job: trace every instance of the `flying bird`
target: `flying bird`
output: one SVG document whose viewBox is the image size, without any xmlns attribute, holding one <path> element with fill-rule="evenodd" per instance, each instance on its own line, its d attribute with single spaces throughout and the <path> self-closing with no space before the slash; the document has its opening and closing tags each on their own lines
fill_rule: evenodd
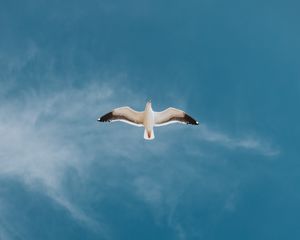
<svg viewBox="0 0 300 240">
<path fill-rule="evenodd" d="M 161 112 L 157 112 L 153 111 L 151 101 L 148 101 L 145 106 L 145 110 L 141 112 L 136 111 L 129 107 L 128 106 L 124 107 L 117 108 L 97 119 L 100 122 L 109 122 L 120 121 L 136 126 L 145 128 L 144 133 L 144 138 L 147 140 L 153 140 L 155 137 L 153 128 L 163 126 L 174 123 L 179 123 L 196 125 L 200 124 L 196 120 L 187 114 L 183 111 L 175 108 L 170 107 L 165 110 Z"/>
</svg>

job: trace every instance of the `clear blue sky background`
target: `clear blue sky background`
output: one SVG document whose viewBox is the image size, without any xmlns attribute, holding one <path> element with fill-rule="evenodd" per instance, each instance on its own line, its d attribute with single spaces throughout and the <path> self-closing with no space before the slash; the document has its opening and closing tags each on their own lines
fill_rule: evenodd
<svg viewBox="0 0 300 240">
<path fill-rule="evenodd" d="M 17 1 L 0 1 L 0 203 L 0 240 L 75 239 L 181 240 L 300 239 L 299 147 L 300 51 L 300 5 L 298 1 L 287 0 L 239 1 L 235 0 L 169 1 L 122 0 L 60 1 Z M 120 105 L 129 105 L 138 110 L 143 110 L 145 102 L 151 97 L 155 111 L 171 106 L 184 109 L 201 123 L 198 127 L 178 125 L 155 129 L 156 141 L 144 142 L 142 129 L 120 123 L 101 124 L 96 121 L 97 117 Z"/>
</svg>

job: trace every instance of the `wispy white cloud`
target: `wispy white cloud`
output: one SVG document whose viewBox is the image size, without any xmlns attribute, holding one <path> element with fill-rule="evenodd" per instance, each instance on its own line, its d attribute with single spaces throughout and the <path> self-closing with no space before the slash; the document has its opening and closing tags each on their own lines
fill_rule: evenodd
<svg viewBox="0 0 300 240">
<path fill-rule="evenodd" d="M 93 85 L 89 85 L 88 87 L 81 90 L 69 89 L 50 94 L 32 91 L 17 99 L 2 100 L 0 111 L 0 132 L 1 136 L 0 143 L 0 175 L 10 177 L 14 176 L 30 188 L 39 189 L 67 210 L 74 218 L 95 229 L 100 229 L 105 227 L 94 221 L 69 200 L 62 184 L 67 169 L 71 168 L 83 174 L 81 170 L 86 162 L 82 161 L 84 153 L 78 147 L 78 142 L 72 140 L 76 134 L 88 134 L 97 119 L 97 113 L 96 109 L 105 109 L 105 104 L 107 104 L 107 98 L 112 94 L 112 90 L 106 87 Z M 81 125 L 80 121 L 90 123 L 86 125 Z"/>
<path fill-rule="evenodd" d="M 217 176 L 216 173 L 207 172 L 205 159 L 209 159 L 210 164 L 220 165 L 222 156 L 208 150 L 201 148 L 202 142 L 206 142 L 214 147 L 219 147 L 231 150 L 242 150 L 261 155 L 267 158 L 280 154 L 278 148 L 274 147 L 272 143 L 257 135 L 256 136 L 241 134 L 244 137 L 234 137 L 221 131 L 215 130 L 203 124 L 196 128 L 187 131 L 183 126 L 176 129 L 172 127 L 166 129 L 160 138 L 164 138 L 168 145 L 167 147 L 170 159 L 163 169 L 156 169 L 157 173 L 153 175 L 144 174 L 136 176 L 133 185 L 138 197 L 148 204 L 153 211 L 154 218 L 158 224 L 164 219 L 168 219 L 167 223 L 177 234 L 178 239 L 185 239 L 189 230 L 184 227 L 177 215 L 185 194 L 190 185 L 197 183 L 197 191 L 212 194 L 220 198 L 223 205 L 220 208 L 220 212 L 227 211 L 235 211 L 236 205 L 238 201 L 240 179 L 232 179 L 232 174 L 227 175 L 223 173 Z M 175 138 L 169 136 L 174 136 L 174 131 L 176 136 L 184 136 L 183 142 L 180 143 L 185 146 L 177 146 Z M 176 153 L 182 157 L 180 161 L 175 161 L 175 155 L 171 153 L 173 148 L 177 148 Z M 204 161 L 190 162 L 186 160 L 191 155 Z M 219 159 L 215 161 L 211 161 L 211 157 Z M 206 199 L 207 197 L 201 195 L 201 198 Z M 160 154 L 164 157 L 163 150 Z M 185 144 L 184 138 L 188 142 Z M 183 154 L 178 153 L 183 150 Z"/>
<path fill-rule="evenodd" d="M 121 165 L 130 176 L 127 180 L 129 189 L 142 201 L 149 205 L 158 223 L 163 218 L 168 218 L 168 224 L 178 233 L 179 239 L 185 239 L 185 229 L 174 216 L 178 205 L 187 186 L 198 180 L 201 188 L 210 181 L 209 177 L 201 173 L 201 169 L 195 170 L 195 166 L 189 164 L 184 161 L 171 162 L 175 154 L 172 149 L 178 147 L 175 138 L 169 138 L 171 128 L 167 129 L 166 136 L 162 134 L 152 143 L 145 143 L 142 137 L 144 132 L 140 129 L 129 126 L 124 127 L 117 124 L 113 126 L 101 125 L 96 122 L 98 115 L 110 110 L 126 100 L 129 105 L 138 106 L 139 99 L 146 99 L 131 93 L 128 89 L 114 89 L 113 84 L 109 87 L 104 84 L 90 83 L 79 89 L 71 87 L 48 93 L 34 90 L 27 92 L 15 99 L 3 99 L 0 104 L 0 176 L 16 177 L 28 187 L 41 191 L 69 212 L 73 218 L 100 232 L 104 236 L 108 236 L 109 228 L 104 222 L 99 222 L 78 206 L 69 195 L 68 190 L 63 184 L 68 169 L 74 169 L 83 180 L 90 173 L 86 172 L 96 159 L 98 165 L 110 165 L 114 168 Z M 271 143 L 258 137 L 235 137 L 212 129 L 205 125 L 200 126 L 197 131 L 188 131 L 187 133 L 192 140 L 188 144 L 193 143 L 196 148 L 199 141 L 204 141 L 231 149 L 236 149 L 240 148 L 250 150 L 266 156 L 273 156 L 279 154 L 279 150 L 273 147 Z M 161 165 L 149 164 L 149 156 L 155 159 L 165 159 L 166 163 L 160 161 Z M 234 210 L 233 201 L 227 201 L 227 207 Z M 180 179 L 178 172 L 187 177 Z M 1 230 L 3 237 L 6 231 Z M 147 171 L 148 167 L 155 170 Z M 97 157 L 100 152 L 102 157 Z M 186 155 L 192 154 L 188 151 Z M 201 157 L 201 152 L 197 156 Z"/>
<path fill-rule="evenodd" d="M 96 158 L 98 164 L 117 166 L 121 163 L 115 161 L 113 157 L 121 157 L 131 161 L 136 161 L 143 156 L 143 151 L 136 151 L 136 144 L 143 144 L 146 149 L 154 154 L 158 154 L 165 149 L 166 145 L 162 144 L 156 147 L 144 143 L 142 129 L 137 129 L 129 126 L 125 128 L 117 124 L 113 127 L 118 131 L 112 131 L 111 127 L 102 125 L 96 121 L 99 115 L 104 113 L 119 105 L 120 99 L 124 99 L 133 105 L 137 98 L 127 89 L 120 89 L 116 92 L 113 87 L 108 87 L 104 84 L 99 84 L 92 82 L 79 89 L 70 87 L 53 92 L 37 91 L 33 89 L 13 99 L 2 99 L 0 103 L 0 158 L 0 176 L 18 179 L 28 187 L 32 189 L 37 190 L 46 195 L 70 213 L 71 216 L 79 222 L 86 225 L 103 236 L 109 238 L 109 229 L 104 222 L 99 222 L 78 206 L 74 200 L 70 198 L 68 190 L 63 184 L 68 170 L 72 169 L 76 171 L 77 175 L 83 179 L 89 175 L 85 172 Z M 100 157 L 95 155 L 101 153 Z M 106 161 L 108 155 L 110 160 Z"/>
<path fill-rule="evenodd" d="M 266 156 L 274 156 L 279 154 L 280 150 L 272 145 L 272 143 L 260 137 L 248 135 L 241 137 L 234 137 L 224 133 L 225 132 L 215 130 L 210 128 L 206 125 L 202 125 L 199 132 L 197 132 L 197 138 L 201 140 L 216 144 L 218 144 L 230 149 L 235 149 L 239 148 L 253 151 Z"/>
</svg>

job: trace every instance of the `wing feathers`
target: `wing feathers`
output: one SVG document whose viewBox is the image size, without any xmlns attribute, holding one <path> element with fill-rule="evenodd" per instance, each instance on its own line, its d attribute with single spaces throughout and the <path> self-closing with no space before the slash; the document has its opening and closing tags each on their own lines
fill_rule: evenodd
<svg viewBox="0 0 300 240">
<path fill-rule="evenodd" d="M 112 113 L 113 112 L 110 112 L 104 115 L 100 118 L 98 118 L 98 121 L 103 122 L 109 122 L 114 119 L 114 117 Z"/>
<path fill-rule="evenodd" d="M 174 123 L 178 123 L 178 122 L 186 124 L 198 125 L 199 123 L 193 118 L 187 114 L 183 111 L 178 109 L 173 108 L 169 108 L 161 112 L 156 112 L 155 115 L 155 126 L 162 126 Z"/>
<path fill-rule="evenodd" d="M 124 122 L 137 126 L 142 126 L 143 120 L 143 112 L 138 112 L 128 107 L 120 107 L 122 108 L 117 108 L 110 112 L 104 115 L 98 119 L 98 121 L 103 122 L 107 122 L 120 121 Z"/>
<path fill-rule="evenodd" d="M 183 119 L 187 124 L 198 125 L 200 124 L 193 118 L 187 114 L 185 114 Z"/>
<path fill-rule="evenodd" d="M 144 112 L 138 112 L 128 107 L 120 107 L 122 108 L 117 108 L 99 118 L 98 121 L 103 122 L 107 122 L 120 121 L 137 126 L 143 126 L 144 118 Z M 181 123 L 194 125 L 198 125 L 198 122 L 193 118 L 189 115 L 184 112 L 184 111 L 174 108 L 169 108 L 161 112 L 155 112 L 154 115 L 154 122 L 156 127 L 161 126 L 167 125 L 173 123 Z"/>
</svg>

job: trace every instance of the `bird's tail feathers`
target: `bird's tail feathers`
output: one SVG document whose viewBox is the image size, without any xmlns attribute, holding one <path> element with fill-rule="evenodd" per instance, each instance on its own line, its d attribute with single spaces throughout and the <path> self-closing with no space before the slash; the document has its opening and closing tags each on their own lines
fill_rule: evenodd
<svg viewBox="0 0 300 240">
<path fill-rule="evenodd" d="M 155 137 L 153 129 L 149 131 L 150 130 L 145 129 L 144 134 L 144 139 L 149 140 L 153 140 Z"/>
</svg>

